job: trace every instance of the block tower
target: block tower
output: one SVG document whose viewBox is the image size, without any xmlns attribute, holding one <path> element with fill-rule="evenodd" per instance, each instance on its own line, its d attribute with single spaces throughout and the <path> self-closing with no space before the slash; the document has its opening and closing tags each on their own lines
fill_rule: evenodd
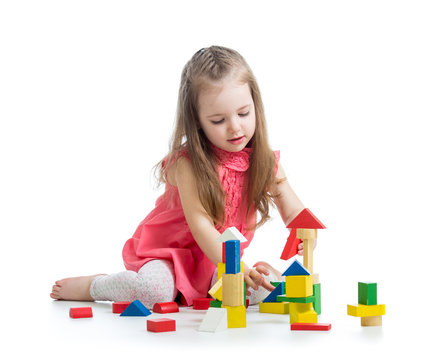
<svg viewBox="0 0 439 360">
<path fill-rule="evenodd" d="M 382 326 L 382 316 L 385 315 L 385 304 L 377 304 L 377 283 L 367 282 L 358 282 L 358 305 L 347 305 L 347 311 L 348 315 L 356 317 L 361 317 L 361 326 Z"/>
<path fill-rule="evenodd" d="M 223 234 L 216 240 L 222 243 L 223 250 L 222 263 L 218 263 L 218 282 L 209 290 L 209 294 L 217 300 L 211 302 L 211 307 L 219 307 L 227 309 L 227 320 L 228 328 L 239 328 L 246 327 L 246 292 L 244 279 L 243 266 L 240 257 L 240 243 L 248 241 L 234 226 L 225 230 Z"/>
</svg>

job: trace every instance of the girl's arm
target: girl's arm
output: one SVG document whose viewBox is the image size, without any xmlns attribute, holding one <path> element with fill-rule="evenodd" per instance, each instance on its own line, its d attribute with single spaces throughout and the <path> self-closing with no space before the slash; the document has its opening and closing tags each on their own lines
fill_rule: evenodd
<svg viewBox="0 0 439 360">
<path fill-rule="evenodd" d="M 179 193 L 184 214 L 189 227 L 194 238 L 200 248 L 213 264 L 217 264 L 222 261 L 222 245 L 215 240 L 221 235 L 216 229 L 212 220 L 202 205 L 197 192 L 196 181 L 190 161 L 184 157 L 180 157 L 176 162 L 174 174 L 175 183 L 178 188 Z"/>
<path fill-rule="evenodd" d="M 305 207 L 295 193 L 291 187 L 288 182 L 283 168 L 279 162 L 278 167 L 278 171 L 276 175 L 276 180 L 271 189 L 270 190 L 271 195 L 274 196 L 274 201 L 277 208 L 283 220 L 285 225 L 289 224 Z M 303 256 L 303 243 L 298 244 L 298 254 Z M 316 247 L 316 239 L 313 246 Z"/>
<path fill-rule="evenodd" d="M 276 176 L 276 180 L 270 190 L 271 195 L 274 196 L 274 201 L 277 208 L 282 218 L 283 222 L 287 225 L 302 211 L 305 207 L 293 190 L 288 182 L 283 168 L 279 162 L 278 166 L 278 170 Z"/>
<path fill-rule="evenodd" d="M 216 229 L 214 223 L 200 202 L 196 185 L 196 181 L 190 161 L 182 156 L 176 161 L 176 165 L 169 170 L 168 180 L 172 186 L 174 181 L 178 189 L 184 214 L 189 227 L 194 238 L 200 248 L 213 264 L 217 264 L 222 262 L 222 244 L 215 240 L 221 235 Z M 256 291 L 260 285 L 270 291 L 274 289 L 272 285 L 266 282 L 261 273 L 268 275 L 268 271 L 260 267 L 257 270 L 248 268 L 244 263 L 244 278 L 248 287 L 253 287 Z M 247 295 L 251 294 L 247 291 Z"/>
</svg>

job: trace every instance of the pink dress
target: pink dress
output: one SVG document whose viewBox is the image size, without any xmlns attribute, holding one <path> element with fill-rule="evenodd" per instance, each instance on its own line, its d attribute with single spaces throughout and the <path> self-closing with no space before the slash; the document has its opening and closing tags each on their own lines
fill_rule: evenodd
<svg viewBox="0 0 439 360">
<path fill-rule="evenodd" d="M 159 259 L 169 260 L 173 263 L 176 277 L 176 287 L 181 294 L 182 303 L 189 306 L 193 304 L 193 299 L 206 296 L 210 286 L 211 279 L 217 265 L 212 263 L 204 254 L 199 247 L 193 237 L 186 221 L 178 192 L 178 188 L 167 183 L 164 194 L 157 199 L 155 207 L 140 224 L 133 236 L 125 243 L 122 254 L 126 270 L 138 271 L 148 261 Z M 248 247 L 254 235 L 254 230 L 248 230 L 256 221 L 256 211 L 249 214 L 249 223 L 245 224 L 246 204 L 245 198 L 246 190 L 245 176 L 249 165 L 251 149 L 246 148 L 239 152 L 227 152 L 212 145 L 220 161 L 217 169 L 222 186 L 226 193 L 225 208 L 225 223 L 222 228 L 216 227 L 221 234 L 228 227 L 234 226 L 249 240 L 241 246 L 241 256 L 244 249 Z M 276 164 L 279 159 L 279 152 L 275 150 Z"/>
</svg>

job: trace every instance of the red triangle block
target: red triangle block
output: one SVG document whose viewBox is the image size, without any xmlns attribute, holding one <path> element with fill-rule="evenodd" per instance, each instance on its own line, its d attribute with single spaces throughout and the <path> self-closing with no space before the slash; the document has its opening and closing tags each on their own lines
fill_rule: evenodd
<svg viewBox="0 0 439 360">
<path fill-rule="evenodd" d="M 300 212 L 290 223 L 287 227 L 288 228 L 293 228 L 298 229 L 296 228 L 309 229 L 326 229 L 326 228 L 309 209 L 306 208 Z"/>
<path fill-rule="evenodd" d="M 296 235 L 296 229 L 292 229 L 290 234 L 287 240 L 287 242 L 284 248 L 280 258 L 284 260 L 288 260 L 294 256 L 298 253 L 298 245 L 300 244 L 301 240 L 302 239 L 297 238 Z"/>
</svg>

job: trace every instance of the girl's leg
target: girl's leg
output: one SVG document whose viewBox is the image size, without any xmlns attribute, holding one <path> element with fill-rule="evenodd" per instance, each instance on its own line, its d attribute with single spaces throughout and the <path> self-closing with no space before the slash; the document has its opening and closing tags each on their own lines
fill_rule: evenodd
<svg viewBox="0 0 439 360">
<path fill-rule="evenodd" d="M 115 274 L 98 276 L 93 279 L 90 286 L 90 295 L 95 300 L 124 301 L 129 301 L 140 300 L 146 307 L 151 309 L 156 302 L 169 302 L 174 300 L 178 292 L 175 285 L 175 274 L 173 265 L 170 261 L 164 260 L 154 260 L 145 264 L 137 273 L 133 271 L 125 271 Z"/>
</svg>

